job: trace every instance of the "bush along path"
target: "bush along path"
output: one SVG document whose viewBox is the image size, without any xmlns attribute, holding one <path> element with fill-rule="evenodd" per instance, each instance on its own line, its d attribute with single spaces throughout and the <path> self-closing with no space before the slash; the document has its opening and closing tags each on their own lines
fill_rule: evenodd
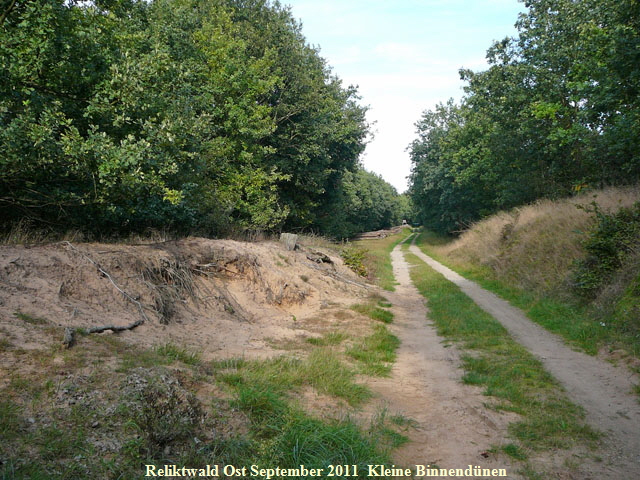
<svg viewBox="0 0 640 480">
<path fill-rule="evenodd" d="M 605 434 L 599 456 L 602 460 L 598 478 L 640 478 L 640 405 L 632 392 L 637 379 L 631 372 L 580 352 L 573 351 L 558 337 L 529 320 L 522 311 L 471 281 L 464 278 L 425 254 L 416 246 L 414 238 L 409 251 L 456 286 L 482 309 L 501 323 L 515 340 L 533 354 L 562 385 L 572 401 L 584 408 L 588 424 Z"/>
</svg>

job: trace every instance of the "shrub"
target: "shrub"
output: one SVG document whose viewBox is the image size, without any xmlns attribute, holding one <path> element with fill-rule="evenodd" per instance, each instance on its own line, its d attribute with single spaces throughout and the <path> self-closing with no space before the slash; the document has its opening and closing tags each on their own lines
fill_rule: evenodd
<svg viewBox="0 0 640 480">
<path fill-rule="evenodd" d="M 367 270 L 363 262 L 368 251 L 368 250 L 361 248 L 353 246 L 347 246 L 341 250 L 341 256 L 345 264 L 354 271 L 354 272 L 363 277 L 367 277 Z"/>
<path fill-rule="evenodd" d="M 152 455 L 173 442 L 187 439 L 194 434 L 204 414 L 200 404 L 195 395 L 183 388 L 176 379 L 166 375 L 143 379 L 137 383 L 137 394 L 132 406 L 132 420 L 139 430 L 149 451 Z"/>
<path fill-rule="evenodd" d="M 585 242 L 586 258 L 576 263 L 573 276 L 575 290 L 581 295 L 587 297 L 594 297 L 611 277 L 640 245 L 640 201 L 630 208 L 621 208 L 616 214 L 609 214 L 602 212 L 595 203 L 593 210 L 597 220 L 597 225 Z"/>
</svg>

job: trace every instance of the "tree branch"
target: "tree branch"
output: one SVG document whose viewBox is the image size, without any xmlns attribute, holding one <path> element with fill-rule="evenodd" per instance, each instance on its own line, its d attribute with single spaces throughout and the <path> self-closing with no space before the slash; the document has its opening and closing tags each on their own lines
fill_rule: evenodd
<svg viewBox="0 0 640 480">
<path fill-rule="evenodd" d="M 10 3 L 2 13 L 0 16 L 0 26 L 2 26 L 8 16 L 15 7 L 17 0 L 11 0 Z"/>
</svg>

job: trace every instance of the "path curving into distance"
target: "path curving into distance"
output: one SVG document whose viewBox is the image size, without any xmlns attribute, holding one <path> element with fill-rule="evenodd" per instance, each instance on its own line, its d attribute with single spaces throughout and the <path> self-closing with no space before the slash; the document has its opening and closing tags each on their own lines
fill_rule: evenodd
<svg viewBox="0 0 640 480">
<path fill-rule="evenodd" d="M 547 370 L 564 386 L 570 399 L 585 409 L 587 423 L 606 434 L 604 458 L 605 475 L 598 478 L 625 479 L 640 479 L 640 405 L 637 396 L 633 394 L 634 376 L 627 368 L 614 366 L 600 359 L 573 350 L 564 343 L 561 338 L 551 333 L 532 321 L 519 309 L 473 282 L 466 279 L 422 252 L 415 244 L 416 235 L 410 247 L 410 251 L 457 286 L 481 308 L 490 314 L 502 324 L 516 341 L 525 347 L 542 362 Z"/>
</svg>

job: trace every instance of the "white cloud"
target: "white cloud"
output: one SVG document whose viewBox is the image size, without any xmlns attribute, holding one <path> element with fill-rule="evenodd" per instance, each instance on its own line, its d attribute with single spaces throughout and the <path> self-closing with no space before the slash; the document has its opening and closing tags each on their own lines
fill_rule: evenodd
<svg viewBox="0 0 640 480">
<path fill-rule="evenodd" d="M 380 174 L 402 192 L 406 187 L 406 177 L 410 170 L 409 156 L 405 149 L 415 136 L 415 123 L 425 109 L 433 109 L 438 102 L 446 102 L 451 96 L 458 101 L 463 93 L 458 71 L 461 67 L 476 70 L 486 69 L 485 53 L 493 41 L 515 33 L 513 26 L 524 6 L 516 0 L 405 0 L 394 2 L 385 0 L 282 0 L 291 4 L 293 17 L 302 19 L 304 33 L 310 43 L 321 47 L 320 53 L 346 85 L 358 85 L 363 104 L 371 106 L 366 118 L 376 122 L 376 137 L 368 146 L 363 159 L 366 168 Z"/>
</svg>

